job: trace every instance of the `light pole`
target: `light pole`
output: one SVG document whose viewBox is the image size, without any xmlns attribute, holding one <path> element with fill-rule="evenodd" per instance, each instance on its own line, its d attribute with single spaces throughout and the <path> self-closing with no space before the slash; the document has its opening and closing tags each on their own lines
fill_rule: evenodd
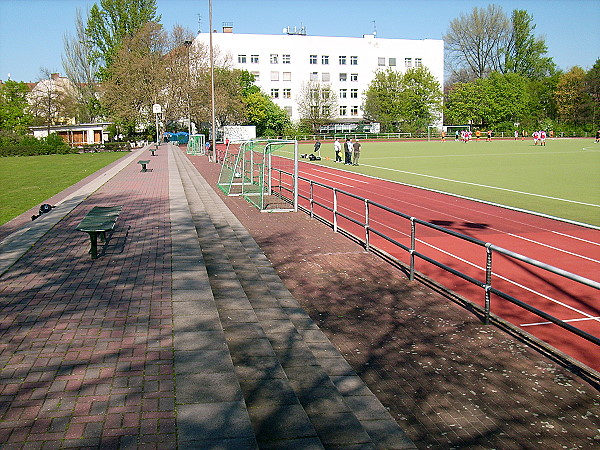
<svg viewBox="0 0 600 450">
<path fill-rule="evenodd" d="M 212 0 L 209 0 L 209 36 L 210 58 L 211 80 L 211 108 L 212 130 L 212 134 L 211 138 L 212 142 L 212 152 L 216 157 L 216 137 L 215 114 L 215 93 L 214 70 L 213 38 L 212 13 Z M 209 154 L 209 158 L 215 160 L 213 156 Z"/>
<path fill-rule="evenodd" d="M 153 107 L 153 113 L 155 114 L 156 126 L 156 143 L 157 149 L 160 144 L 159 129 L 159 123 L 158 118 L 162 111 L 161 105 L 159 104 L 154 104 Z"/>
</svg>

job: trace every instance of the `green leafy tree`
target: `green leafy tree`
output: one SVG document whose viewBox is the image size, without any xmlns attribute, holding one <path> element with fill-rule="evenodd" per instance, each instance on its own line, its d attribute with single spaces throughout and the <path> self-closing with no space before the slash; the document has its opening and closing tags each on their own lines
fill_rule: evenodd
<svg viewBox="0 0 600 450">
<path fill-rule="evenodd" d="M 501 74 L 495 71 L 487 78 L 481 78 L 469 83 L 458 83 L 448 92 L 446 106 L 447 110 L 446 117 L 446 123 L 472 124 L 481 127 L 495 128 L 504 124 L 520 123 L 528 116 L 529 96 L 527 79 L 517 74 Z"/>
<path fill-rule="evenodd" d="M 92 50 L 91 57 L 93 62 L 100 67 L 100 78 L 105 79 L 107 75 L 106 69 L 110 67 L 117 52 L 119 46 L 124 38 L 133 36 L 136 31 L 149 22 L 160 22 L 161 17 L 156 15 L 156 0 L 100 0 L 100 5 L 94 4 L 90 10 L 85 33 Z"/>
<path fill-rule="evenodd" d="M 591 99 L 592 115 L 590 119 L 592 124 L 597 124 L 600 118 L 600 59 L 597 59 L 593 67 L 587 72 L 585 80 L 586 92 L 588 93 Z"/>
<path fill-rule="evenodd" d="M 442 93 L 440 84 L 434 76 L 424 67 L 410 69 L 404 74 L 391 69 L 377 72 L 366 92 L 363 108 L 366 118 L 380 123 L 384 132 L 425 130 L 429 125 L 439 120 L 442 108 Z"/>
<path fill-rule="evenodd" d="M 511 17 L 511 25 L 509 37 L 506 47 L 503 71 L 510 73 L 516 73 L 531 78 L 538 79 L 552 74 L 556 69 L 551 57 L 546 57 L 547 51 L 547 47 L 544 39 L 533 35 L 536 26 L 533 22 L 533 17 L 527 11 L 521 10 L 513 10 Z"/>
<path fill-rule="evenodd" d="M 27 95 L 29 91 L 28 86 L 23 82 L 18 82 L 10 80 L 0 84 L 0 132 L 12 132 L 20 135 L 24 134 L 28 131 L 28 127 L 32 122 L 32 117 L 28 111 Z"/>
<path fill-rule="evenodd" d="M 390 69 L 383 71 L 378 71 L 375 75 L 365 94 L 365 100 L 363 106 L 365 117 L 381 124 L 381 128 L 383 132 L 391 132 L 398 131 L 402 119 L 403 109 L 401 97 L 403 89 L 403 77 L 401 73 Z"/>
<path fill-rule="evenodd" d="M 593 98 L 586 89 L 586 73 L 580 66 L 575 66 L 570 71 L 565 73 L 560 76 L 555 93 L 555 97 L 558 115 L 559 120 L 563 123 L 571 125 L 583 125 L 590 122 L 593 112 Z"/>
<path fill-rule="evenodd" d="M 259 91 L 254 91 L 244 97 L 244 102 L 246 106 L 248 124 L 256 126 L 257 136 L 268 137 L 282 136 L 284 132 L 290 125 L 290 120 L 286 112 L 277 105 L 265 94 Z"/>
</svg>

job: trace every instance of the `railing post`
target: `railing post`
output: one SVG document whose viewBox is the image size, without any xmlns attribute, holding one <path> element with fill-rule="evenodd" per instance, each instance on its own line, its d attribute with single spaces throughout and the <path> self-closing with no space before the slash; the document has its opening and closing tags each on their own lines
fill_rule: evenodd
<svg viewBox="0 0 600 450">
<path fill-rule="evenodd" d="M 411 216 L 410 220 L 411 224 L 411 237 L 410 260 L 410 269 L 409 280 L 412 281 L 414 280 L 415 268 L 415 261 L 414 252 L 416 251 L 415 247 L 416 239 L 416 229 L 415 218 Z"/>
<path fill-rule="evenodd" d="M 486 243 L 486 274 L 485 297 L 485 317 L 484 322 L 487 326 L 489 323 L 491 304 L 491 296 L 490 291 L 492 280 L 492 254 L 491 243 Z"/>
<path fill-rule="evenodd" d="M 370 236 L 369 227 L 370 229 L 369 210 L 369 203 L 368 199 L 364 199 L 365 209 L 365 237 L 366 251 L 369 252 L 370 250 L 370 239 L 369 241 Z"/>
<path fill-rule="evenodd" d="M 337 193 L 337 188 L 333 188 L 333 231 L 337 233 L 338 226 L 337 219 L 337 208 L 338 204 Z"/>
<path fill-rule="evenodd" d="M 314 200 L 313 193 L 313 182 L 314 181 L 310 180 L 310 187 L 309 192 L 310 212 L 310 217 L 313 218 L 314 218 L 314 209 L 313 204 Z"/>
</svg>

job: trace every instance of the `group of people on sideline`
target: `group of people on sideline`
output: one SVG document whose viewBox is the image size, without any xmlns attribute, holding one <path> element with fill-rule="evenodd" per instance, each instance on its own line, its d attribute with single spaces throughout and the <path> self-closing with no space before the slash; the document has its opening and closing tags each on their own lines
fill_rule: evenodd
<svg viewBox="0 0 600 450">
<path fill-rule="evenodd" d="M 335 163 L 342 162 L 342 148 L 344 153 L 344 165 L 349 165 L 358 166 L 360 156 L 361 148 L 361 144 L 357 138 L 353 140 L 349 138 L 342 144 L 337 137 L 334 142 L 335 159 Z M 315 142 L 315 149 L 317 145 Z"/>
</svg>

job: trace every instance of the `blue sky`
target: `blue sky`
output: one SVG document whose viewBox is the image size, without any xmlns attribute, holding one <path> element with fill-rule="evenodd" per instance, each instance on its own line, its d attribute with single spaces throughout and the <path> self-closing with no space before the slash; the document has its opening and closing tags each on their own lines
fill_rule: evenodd
<svg viewBox="0 0 600 450">
<path fill-rule="evenodd" d="M 235 33 L 280 34 L 284 27 L 305 25 L 308 35 L 344 36 L 358 37 L 376 31 L 380 38 L 441 39 L 448 29 L 449 22 L 463 13 L 469 13 L 474 6 L 485 7 L 490 3 L 500 5 L 509 16 L 512 9 L 524 9 L 534 16 L 535 34 L 545 37 L 550 56 L 563 71 L 577 64 L 588 70 L 600 56 L 600 0 L 496 0 L 491 2 L 466 0 L 218 0 L 213 0 L 213 28 L 220 30 L 222 22 L 233 22 Z M 74 33 L 74 24 L 77 7 L 84 11 L 101 0 L 0 0 L 0 80 L 7 80 L 9 72 L 14 81 L 35 81 L 40 78 L 41 68 L 62 73 L 63 35 Z M 209 31 L 208 0 L 157 0 L 158 11 L 162 16 L 162 23 L 169 31 L 176 23 L 194 31 Z"/>
</svg>

